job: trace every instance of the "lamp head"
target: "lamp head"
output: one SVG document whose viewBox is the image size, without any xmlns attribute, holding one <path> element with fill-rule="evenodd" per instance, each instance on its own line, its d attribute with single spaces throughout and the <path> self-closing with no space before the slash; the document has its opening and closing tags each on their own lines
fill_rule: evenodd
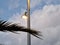
<svg viewBox="0 0 60 45">
<path fill-rule="evenodd" d="M 23 19 L 27 20 L 28 16 L 27 17 L 27 13 L 26 11 L 22 17 Z"/>
</svg>

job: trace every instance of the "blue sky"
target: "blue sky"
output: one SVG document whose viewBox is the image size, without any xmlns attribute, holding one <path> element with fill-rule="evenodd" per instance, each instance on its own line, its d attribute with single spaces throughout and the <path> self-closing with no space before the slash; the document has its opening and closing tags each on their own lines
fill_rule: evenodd
<svg viewBox="0 0 60 45">
<path fill-rule="evenodd" d="M 21 8 L 24 8 L 25 10 L 26 6 L 26 1 L 22 0 L 16 0 L 18 1 L 14 0 L 0 0 L 0 12 L 2 11 L 2 13 L 0 13 L 0 15 L 1 15 L 0 18 L 3 19 L 7 20 L 9 18 L 15 13 L 19 12 L 20 13 L 21 12 Z"/>
<path fill-rule="evenodd" d="M 12 15 L 18 12 L 19 13 L 21 13 L 21 9 L 25 9 L 23 10 L 27 9 L 27 3 L 26 2 L 28 1 L 24 0 L 0 0 L 0 18 L 5 20 L 9 19 Z M 38 2 L 37 0 L 38 4 L 31 8 L 31 12 L 33 12 L 33 11 L 41 8 L 41 9 L 45 6 L 43 5 L 48 5 L 52 4 L 55 5 L 59 5 L 60 4 L 60 0 L 54 0 L 48 1 L 50 0 L 44 1 L 46 0 L 42 0 Z M 33 0 L 34 1 L 31 0 L 32 3 L 36 2 Z M 32 5 L 32 4 L 31 3 L 31 5 Z"/>
<path fill-rule="evenodd" d="M 31 9 L 30 7 L 31 11 L 31 28 L 35 29 L 42 32 L 43 38 L 45 40 L 40 40 L 33 36 L 31 36 L 32 38 L 31 37 L 32 41 L 32 45 L 60 45 L 60 0 L 31 0 Z M 11 21 L 11 22 L 16 23 L 18 24 L 26 27 L 27 25 L 27 24 L 26 20 L 25 20 L 20 17 L 23 15 L 27 8 L 27 4 L 26 6 L 27 2 L 26 4 L 27 0 L 0 0 L 0 19 Z M 26 33 L 21 33 L 21 31 L 19 35 L 13 34 L 9 32 L 5 33 L 4 32 L 0 32 L 0 43 L 2 43 L 6 45 L 26 45 L 26 38 L 27 40 L 26 36 L 27 38 Z"/>
</svg>

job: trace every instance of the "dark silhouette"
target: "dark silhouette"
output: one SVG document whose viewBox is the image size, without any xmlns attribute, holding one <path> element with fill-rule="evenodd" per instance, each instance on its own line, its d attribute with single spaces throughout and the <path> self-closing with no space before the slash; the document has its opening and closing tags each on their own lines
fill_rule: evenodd
<svg viewBox="0 0 60 45">
<path fill-rule="evenodd" d="M 34 30 L 26 28 L 22 26 L 20 26 L 16 24 L 12 24 L 6 21 L 0 20 L 0 31 L 7 32 L 5 31 L 9 31 L 13 33 L 16 33 L 16 31 L 20 31 L 27 32 L 40 39 L 42 39 L 40 37 L 41 35 L 42 37 L 41 32 Z"/>
</svg>

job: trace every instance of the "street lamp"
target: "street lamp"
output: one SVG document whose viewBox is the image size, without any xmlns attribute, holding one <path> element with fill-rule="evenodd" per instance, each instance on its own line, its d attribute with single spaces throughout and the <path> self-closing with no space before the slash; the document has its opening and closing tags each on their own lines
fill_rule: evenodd
<svg viewBox="0 0 60 45">
<path fill-rule="evenodd" d="M 27 12 L 25 12 L 22 16 L 23 19 L 27 20 L 28 19 Z"/>
<path fill-rule="evenodd" d="M 27 28 L 30 29 L 30 0 L 27 0 L 27 12 L 25 12 L 25 13 L 22 17 L 22 18 L 27 19 Z M 27 45 L 31 45 L 31 36 L 28 32 L 27 37 Z"/>
</svg>

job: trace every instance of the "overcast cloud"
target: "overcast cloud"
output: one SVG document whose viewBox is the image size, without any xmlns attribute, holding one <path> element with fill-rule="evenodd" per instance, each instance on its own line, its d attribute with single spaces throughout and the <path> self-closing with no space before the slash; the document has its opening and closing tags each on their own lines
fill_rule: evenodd
<svg viewBox="0 0 60 45">
<path fill-rule="evenodd" d="M 32 39 L 32 45 L 60 45 L 60 5 L 53 5 L 53 4 L 49 4 L 55 0 L 52 1 L 52 0 L 43 0 L 46 4 L 48 4 L 48 5 L 44 5 L 44 7 L 42 9 L 37 9 L 34 12 L 32 12 L 32 14 L 31 14 L 31 28 L 38 30 L 42 32 L 42 35 L 43 35 L 43 40 L 37 39 L 36 37 L 33 36 L 32 37 L 31 39 Z M 0 42 L 3 42 L 5 45 L 26 45 L 26 39 L 28 39 L 26 38 L 26 33 L 22 33 L 20 32 L 20 34 L 19 35 L 13 34 L 12 33 L 6 33 L 6 34 L 1 32 L 0 37 L 1 37 L 0 40 L 2 40 L 2 41 L 0 41 Z M 13 14 L 13 16 L 9 20 L 10 22 L 17 23 L 18 24 L 26 27 L 27 26 L 26 23 L 28 23 L 26 22 L 27 21 L 21 18 L 21 16 L 23 14 L 23 12 L 21 12 L 21 14 L 18 12 L 19 13 Z M 35 2 L 37 5 L 39 5 L 39 3 L 41 2 L 40 0 L 38 2 Z M 33 4 L 33 7 L 37 6 L 35 4 Z M 3 36 L 6 36 L 3 38 Z M 57 2 L 60 1 L 58 0 Z M 23 11 L 22 9 L 21 11 Z M 5 34 L 5 35 L 2 34 Z M 7 41 L 8 41 L 8 44 Z M 12 38 L 14 38 L 12 39 Z M 2 35 L 3 35 L 3 36 Z M 24 36 L 25 35 L 25 36 Z M 7 38 L 6 37 L 7 37 Z M 6 38 L 6 39 L 5 38 Z M 3 39 L 3 40 L 2 39 Z M 4 41 L 4 42 L 3 42 Z"/>
<path fill-rule="evenodd" d="M 60 12 L 59 14 L 60 10 L 60 5 L 45 5 L 43 9 L 42 10 L 38 9 L 40 10 L 36 10 L 32 13 L 31 18 L 31 28 L 38 30 L 40 30 L 42 32 L 43 38 L 45 40 L 40 40 L 33 37 L 32 40 L 32 45 L 57 45 L 58 44 L 59 45 L 60 40 L 59 36 L 60 38 L 59 34 L 60 30 L 60 19 L 59 21 L 60 17 Z M 13 23 L 19 23 L 24 26 L 26 26 L 26 20 L 25 20 L 20 17 L 22 16 L 18 14 L 17 16 L 15 15 L 9 20 L 13 22 Z M 23 38 L 22 41 L 23 43 Z M 15 21 L 16 21 L 17 22 L 15 22 Z M 21 22 L 20 23 L 20 21 L 21 21 Z M 25 22 L 24 23 L 24 21 L 25 21 Z"/>
</svg>

